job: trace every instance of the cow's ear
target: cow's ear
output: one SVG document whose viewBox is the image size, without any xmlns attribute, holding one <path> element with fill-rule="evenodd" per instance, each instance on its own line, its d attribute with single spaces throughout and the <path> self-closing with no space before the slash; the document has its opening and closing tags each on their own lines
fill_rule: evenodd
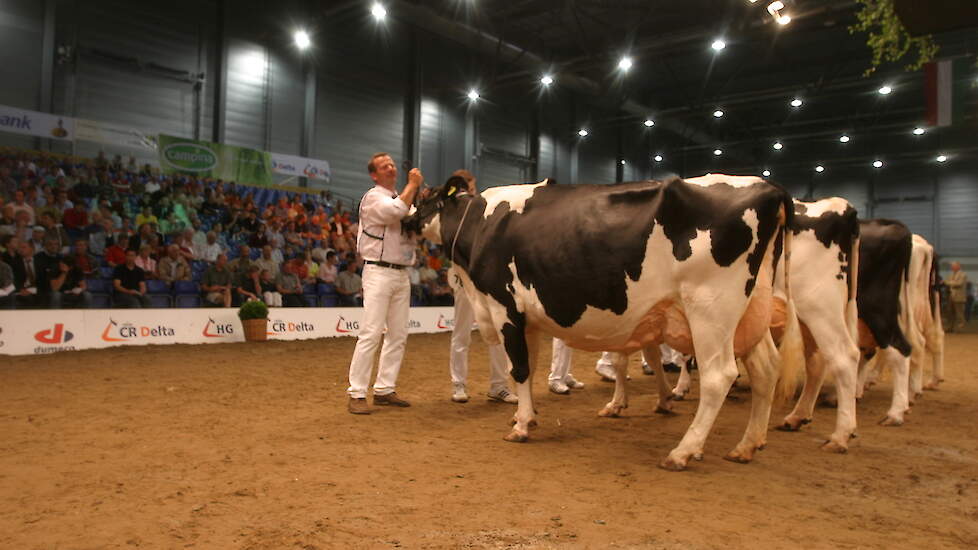
<svg viewBox="0 0 978 550">
<path fill-rule="evenodd" d="M 468 189 L 467 183 L 464 178 L 457 176 L 452 176 L 447 181 L 444 188 L 445 197 L 453 197 L 457 194 Z"/>
</svg>

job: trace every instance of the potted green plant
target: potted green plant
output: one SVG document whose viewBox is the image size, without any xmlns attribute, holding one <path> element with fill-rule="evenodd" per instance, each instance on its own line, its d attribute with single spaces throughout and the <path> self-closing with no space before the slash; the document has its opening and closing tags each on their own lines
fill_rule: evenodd
<svg viewBox="0 0 978 550">
<path fill-rule="evenodd" d="M 238 315 L 242 325 L 246 341 L 263 341 L 267 340 L 268 307 L 264 302 L 256 300 L 246 302 L 239 308 Z"/>
</svg>

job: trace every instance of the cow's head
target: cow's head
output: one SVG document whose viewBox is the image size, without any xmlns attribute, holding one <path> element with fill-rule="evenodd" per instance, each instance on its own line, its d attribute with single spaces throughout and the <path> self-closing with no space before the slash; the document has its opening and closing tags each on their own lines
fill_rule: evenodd
<svg viewBox="0 0 978 550">
<path fill-rule="evenodd" d="M 458 201 L 458 195 L 467 191 L 468 187 L 467 183 L 462 177 L 452 176 L 443 185 L 430 189 L 426 189 L 416 203 L 414 212 L 402 220 L 402 227 L 404 231 L 418 234 L 437 244 L 442 244 L 441 225 L 441 215 L 446 206 L 451 207 L 456 205 Z"/>
</svg>

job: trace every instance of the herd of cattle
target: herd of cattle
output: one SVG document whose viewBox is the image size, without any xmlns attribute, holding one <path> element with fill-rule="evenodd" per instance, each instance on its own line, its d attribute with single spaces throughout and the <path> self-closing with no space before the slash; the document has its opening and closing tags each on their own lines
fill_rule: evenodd
<svg viewBox="0 0 978 550">
<path fill-rule="evenodd" d="M 473 308 L 485 342 L 504 344 L 520 400 L 507 441 L 524 442 L 534 422 L 532 383 L 541 333 L 551 335 L 580 350 L 611 351 L 617 372 L 614 397 L 599 414 L 616 417 L 627 404 L 625 369 L 630 353 L 642 351 L 650 365 L 658 364 L 659 412 L 669 414 L 675 394 L 666 386 L 658 349 L 660 343 L 696 357 L 700 373 L 700 398 L 695 418 L 682 439 L 660 466 L 681 471 L 692 457 L 701 458 L 704 444 L 742 362 L 749 376 L 752 394 L 751 414 L 743 438 L 725 458 L 747 463 L 765 442 L 772 405 L 780 397 L 793 396 L 803 368 L 806 382 L 796 405 L 780 426 L 793 431 L 810 422 L 825 375 L 833 377 L 838 406 L 836 427 L 823 449 L 844 453 L 856 429 L 856 401 L 879 369 L 889 368 L 893 377 L 892 403 L 882 425 L 901 425 L 914 397 L 942 382 L 943 332 L 935 287 L 936 268 L 933 247 L 897 220 L 859 220 L 853 206 L 839 197 L 810 202 L 796 201 L 781 187 L 757 177 L 710 175 L 697 178 L 596 185 L 525 184 L 493 188 L 474 196 L 465 193 L 465 181 L 454 177 L 424 197 L 405 225 L 446 248 Z M 924 364 L 931 363 L 931 380 L 923 384 Z M 875 355 L 875 372 L 866 365 Z"/>
</svg>

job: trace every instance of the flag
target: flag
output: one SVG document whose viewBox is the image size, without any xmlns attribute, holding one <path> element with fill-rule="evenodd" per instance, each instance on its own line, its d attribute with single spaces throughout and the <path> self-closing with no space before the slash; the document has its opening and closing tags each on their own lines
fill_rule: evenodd
<svg viewBox="0 0 978 550">
<path fill-rule="evenodd" d="M 925 85 L 927 108 L 927 120 L 929 125 L 941 127 L 959 123 L 963 120 L 965 113 L 965 105 L 971 82 L 970 59 L 963 57 L 932 62 L 925 65 Z"/>
</svg>

